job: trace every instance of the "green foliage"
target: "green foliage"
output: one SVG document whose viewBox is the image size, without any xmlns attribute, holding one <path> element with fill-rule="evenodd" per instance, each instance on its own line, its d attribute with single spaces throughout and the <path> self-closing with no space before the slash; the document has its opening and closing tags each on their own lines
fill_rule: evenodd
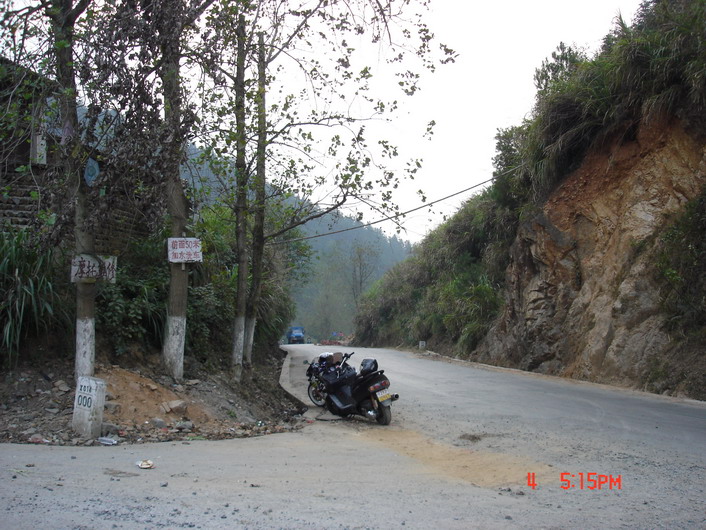
<svg viewBox="0 0 706 530">
<path fill-rule="evenodd" d="M 706 232 L 706 189 L 700 197 L 688 204 L 684 211 L 663 234 L 658 261 L 658 272 L 664 283 L 662 290 L 663 302 L 665 308 L 671 316 L 669 323 L 670 328 L 686 334 L 706 327 L 706 241 L 703 236 Z"/>
<path fill-rule="evenodd" d="M 487 190 L 469 200 L 453 217 L 430 234 L 415 250 L 412 257 L 389 272 L 367 295 L 356 317 L 356 339 L 365 344 L 415 344 L 418 339 L 461 353 L 470 352 L 483 337 L 501 306 L 501 293 L 506 268 L 510 260 L 509 250 L 519 224 L 532 216 L 543 199 L 562 178 L 579 166 L 587 150 L 608 139 L 632 140 L 641 122 L 677 116 L 698 135 L 706 133 L 706 40 L 706 3 L 700 0 L 656 0 L 644 2 L 632 27 L 619 20 L 594 58 L 563 44 L 536 70 L 535 83 L 538 90 L 532 115 L 518 126 L 497 131 L 494 182 Z M 667 234 L 660 270 L 665 281 L 665 300 L 680 326 L 692 327 L 703 325 L 706 306 L 703 295 L 706 275 L 703 236 L 706 231 L 703 215 L 706 206 L 701 198 Z"/>
<path fill-rule="evenodd" d="M 408 255 L 410 246 L 396 237 L 388 237 L 375 227 L 366 227 L 355 230 L 349 230 L 326 237 L 309 239 L 310 253 L 306 276 L 297 271 L 292 289 L 296 303 L 297 313 L 292 323 L 303 325 L 309 335 L 318 340 L 328 339 L 332 332 L 341 332 L 348 335 L 354 331 L 354 319 L 356 311 L 356 301 L 360 301 L 358 287 L 368 288 L 396 263 Z M 334 217 L 330 215 L 304 225 L 303 235 L 343 230 L 360 226 L 361 223 L 350 217 L 344 216 Z"/>
<path fill-rule="evenodd" d="M 6 367 L 16 366 L 20 353 L 21 341 L 32 334 L 45 332 L 59 325 L 65 326 L 67 321 L 67 302 L 61 296 L 54 279 L 55 251 L 43 249 L 34 241 L 25 230 L 0 231 L 0 330 L 3 334 L 0 338 L 0 350 Z"/>
<path fill-rule="evenodd" d="M 560 42 L 556 51 L 552 52 L 551 60 L 544 60 L 541 67 L 535 71 L 534 78 L 535 86 L 540 94 L 545 94 L 549 92 L 560 83 L 571 78 L 573 74 L 577 71 L 580 65 L 586 61 L 586 57 L 584 53 Z"/>
<path fill-rule="evenodd" d="M 387 344 L 397 344 L 401 342 L 413 341 L 415 337 L 408 337 L 405 324 L 413 315 L 405 309 L 413 308 L 422 292 L 415 289 L 412 279 L 417 272 L 415 256 L 394 266 L 377 282 L 369 290 L 362 299 L 355 317 L 355 330 L 356 342 L 364 345 Z"/>
<path fill-rule="evenodd" d="M 706 25 L 706 4 L 702 1 L 672 0 L 654 0 L 643 3 L 632 28 L 619 19 L 614 30 L 605 38 L 602 50 L 591 60 L 561 45 L 553 56 L 553 62 L 545 62 L 535 76 L 539 87 L 534 115 L 528 127 L 528 134 L 521 148 L 535 194 L 541 197 L 558 181 L 579 165 L 588 148 L 605 138 L 619 133 L 629 140 L 640 122 L 664 117 L 677 116 L 699 131 L 704 132 L 703 114 L 706 110 L 706 41 L 703 37 L 703 29 Z"/>
<path fill-rule="evenodd" d="M 489 251 L 496 252 L 498 248 L 506 248 L 510 240 L 506 238 L 514 232 L 514 218 L 506 219 L 507 209 L 494 202 L 484 193 L 471 199 L 453 218 L 430 234 L 413 252 L 412 257 L 393 268 L 365 296 L 356 317 L 356 340 L 363 344 L 415 344 L 420 340 L 426 340 L 436 347 L 451 348 L 457 344 L 464 354 L 470 352 L 477 344 L 491 324 L 501 306 L 500 288 L 504 269 L 488 274 L 491 264 L 497 264 L 497 256 L 487 257 Z"/>
<path fill-rule="evenodd" d="M 478 276 L 478 272 L 470 269 L 467 274 L 455 277 L 441 289 L 438 310 L 444 310 L 443 322 L 452 342 L 461 345 L 466 352 L 472 351 L 486 332 L 501 305 L 501 301 L 497 291 L 493 287 L 486 276 Z"/>
<path fill-rule="evenodd" d="M 115 284 L 100 284 L 97 297 L 97 332 L 104 337 L 110 337 L 116 355 L 123 354 L 134 343 L 146 348 L 161 346 L 166 318 L 166 310 L 170 276 L 165 249 L 166 232 L 162 231 L 145 240 L 134 241 L 118 260 L 118 271 Z M 235 299 L 235 282 L 232 267 L 235 259 L 229 236 L 232 231 L 227 217 L 220 217 L 226 212 L 210 210 L 197 227 L 197 235 L 203 240 L 204 264 L 188 265 L 191 269 L 187 311 L 187 324 L 185 352 L 204 362 L 212 358 L 227 359 L 232 339 L 233 304 Z"/>
<path fill-rule="evenodd" d="M 255 331 L 254 347 L 261 350 L 275 344 L 284 334 L 295 313 L 295 305 L 293 301 L 286 282 L 279 280 L 272 274 L 268 273 L 269 280 L 264 285 L 258 313 L 258 324 Z"/>
<path fill-rule="evenodd" d="M 493 185 L 487 190 L 488 197 L 497 203 L 510 209 L 515 210 L 531 199 L 531 184 L 523 156 L 523 147 L 526 142 L 530 122 L 526 122 L 522 125 L 499 130 L 495 137 L 496 143 L 496 155 L 493 159 L 493 164 L 495 168 Z"/>
<path fill-rule="evenodd" d="M 235 250 L 235 222 L 233 212 L 228 208 L 218 205 L 214 205 L 201 210 L 199 221 L 194 228 L 195 237 L 199 238 L 202 243 L 203 262 L 193 266 L 192 283 L 196 285 L 205 285 L 212 282 L 231 291 L 235 288 L 237 269 L 237 256 Z"/>
<path fill-rule="evenodd" d="M 194 266 L 189 290 L 187 316 L 186 351 L 202 362 L 217 366 L 229 361 L 233 338 L 232 329 L 235 312 L 237 269 L 237 256 L 235 249 L 234 215 L 231 209 L 216 204 L 202 210 L 199 221 L 194 228 L 195 235 L 201 239 L 204 258 L 203 263 Z M 254 337 L 255 348 L 265 348 L 277 342 L 293 316 L 294 308 L 285 278 L 286 274 L 301 270 L 306 265 L 308 258 L 308 246 L 302 241 L 288 246 L 285 258 L 268 254 L 266 259 L 261 296 L 257 317 L 258 322 Z M 286 236 L 295 238 L 300 234 L 294 230 Z M 278 266 L 286 271 L 283 276 L 278 270 Z"/>
<path fill-rule="evenodd" d="M 190 286 L 188 297 L 186 345 L 186 351 L 200 361 L 205 362 L 218 360 L 223 361 L 229 359 L 229 354 L 232 347 L 232 328 L 234 313 L 235 290 L 230 283 L 217 280 L 201 286 Z"/>
<path fill-rule="evenodd" d="M 213 207 L 202 211 L 201 218 L 194 228 L 196 236 L 202 240 L 204 263 L 189 265 L 191 271 L 188 297 L 185 354 L 212 368 L 219 368 L 229 361 L 232 348 L 232 330 L 236 289 L 237 258 L 235 254 L 232 216 L 228 209 Z M 103 337 L 109 337 L 116 355 L 124 354 L 132 345 L 148 348 L 161 346 L 165 323 L 169 278 L 165 247 L 166 233 L 162 231 L 145 240 L 134 241 L 118 259 L 118 271 L 115 284 L 99 284 L 96 303 L 97 333 Z M 293 313 L 292 302 L 283 282 L 276 281 L 268 268 L 263 289 L 255 338 L 256 344 L 274 344 L 283 333 Z"/>
<path fill-rule="evenodd" d="M 229 359 L 232 346 L 232 328 L 234 316 L 234 305 L 236 296 L 237 256 L 235 252 L 234 215 L 230 209 L 216 204 L 202 210 L 199 221 L 194 228 L 196 237 L 201 240 L 204 259 L 203 263 L 192 265 L 191 284 L 189 288 L 187 309 L 186 352 L 205 364 L 215 365 L 222 364 Z"/>
<path fill-rule="evenodd" d="M 136 343 L 146 346 L 161 344 L 163 330 L 166 317 L 166 306 L 169 278 L 169 272 L 165 262 L 164 240 L 161 234 L 146 240 L 133 242 L 127 251 L 118 258 L 118 270 L 115 284 L 99 283 L 96 301 L 96 332 L 105 337 L 109 337 L 115 353 L 119 355 L 125 352 L 131 344 Z"/>
</svg>

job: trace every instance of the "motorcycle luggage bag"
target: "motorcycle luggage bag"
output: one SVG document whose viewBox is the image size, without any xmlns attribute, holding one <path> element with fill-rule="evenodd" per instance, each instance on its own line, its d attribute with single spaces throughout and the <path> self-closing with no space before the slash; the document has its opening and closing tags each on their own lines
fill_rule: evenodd
<svg viewBox="0 0 706 530">
<path fill-rule="evenodd" d="M 332 371 L 325 373 L 321 376 L 329 390 L 333 390 L 344 385 L 352 385 L 356 376 L 356 372 L 354 368 L 350 366 L 345 366 L 340 372 Z"/>
<path fill-rule="evenodd" d="M 341 363 L 344 355 L 340 352 L 325 352 L 319 356 L 319 362 L 324 363 L 328 366 L 333 366 Z"/>
</svg>

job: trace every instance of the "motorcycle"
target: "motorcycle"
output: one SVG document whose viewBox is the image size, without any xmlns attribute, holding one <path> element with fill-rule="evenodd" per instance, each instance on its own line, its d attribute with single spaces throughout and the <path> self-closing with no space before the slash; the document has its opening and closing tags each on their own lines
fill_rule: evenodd
<svg viewBox="0 0 706 530">
<path fill-rule="evenodd" d="M 390 381 L 384 374 L 384 370 L 379 370 L 377 361 L 369 357 L 362 360 L 359 372 L 347 362 L 355 353 L 344 354 L 325 354 L 319 357 L 307 370 L 307 375 L 314 378 L 323 384 L 324 392 L 320 391 L 318 386 L 312 391 L 319 401 L 323 400 L 324 405 L 328 411 L 335 415 L 343 417 L 356 414 L 369 419 L 375 419 L 380 425 L 389 425 L 391 421 L 391 403 L 399 399 L 399 395 L 389 392 Z M 310 393 L 309 397 L 318 405 Z M 310 383 L 310 389 L 315 385 Z"/>
</svg>

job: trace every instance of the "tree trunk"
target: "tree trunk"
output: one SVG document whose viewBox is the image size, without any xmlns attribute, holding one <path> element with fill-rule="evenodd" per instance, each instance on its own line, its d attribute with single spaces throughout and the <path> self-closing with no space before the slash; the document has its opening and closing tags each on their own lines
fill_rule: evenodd
<svg viewBox="0 0 706 530">
<path fill-rule="evenodd" d="M 255 181 L 255 200 L 252 236 L 252 278 L 246 318 L 246 334 L 245 363 L 249 366 L 252 362 L 252 350 L 262 287 L 265 237 L 264 232 L 266 192 L 266 169 L 265 165 L 267 141 L 266 118 L 266 70 L 264 36 L 260 32 L 258 46 L 258 97 L 257 101 L 258 125 L 257 163 Z"/>
<path fill-rule="evenodd" d="M 254 336 L 256 328 L 257 321 L 255 317 L 247 316 L 245 322 L 245 332 L 244 355 L 244 367 L 248 369 L 252 367 L 252 352 L 254 341 Z"/>
<path fill-rule="evenodd" d="M 176 380 L 181 380 L 183 376 L 183 367 L 186 331 L 186 318 L 188 295 L 188 271 L 185 264 L 179 263 L 170 263 L 170 279 L 167 316 L 162 352 L 164 364 L 169 374 Z M 170 175 L 168 185 L 168 209 L 171 219 L 171 237 L 181 237 L 185 234 L 186 226 L 186 202 L 180 180 L 176 180 Z"/>
<path fill-rule="evenodd" d="M 74 63 L 74 26 L 76 21 L 86 8 L 91 0 L 81 0 L 74 6 L 72 1 L 54 2 L 52 8 L 47 10 L 52 26 L 57 65 L 56 77 L 61 90 L 59 101 L 60 118 L 62 126 L 62 138 L 60 144 L 60 167 L 68 182 L 76 183 L 76 203 L 74 215 L 75 254 L 95 254 L 93 228 L 88 225 L 89 215 L 89 189 L 82 176 L 81 168 L 85 162 L 79 127 L 76 85 Z M 95 283 L 76 283 L 76 341 L 75 376 L 94 375 L 95 351 Z"/>
<path fill-rule="evenodd" d="M 184 151 L 181 120 L 182 104 L 179 65 L 179 39 L 164 44 L 162 51 L 163 65 L 159 72 L 163 88 L 166 129 L 169 133 L 164 162 L 164 171 L 167 181 L 167 203 L 171 224 L 170 232 L 172 237 L 185 237 L 186 231 L 188 208 L 180 175 L 180 166 Z M 162 352 L 164 364 L 170 375 L 176 380 L 182 380 L 186 327 L 186 319 L 188 288 L 188 271 L 185 265 L 180 263 L 170 263 L 170 283 L 165 333 Z M 168 28 L 161 28 L 165 34 Z"/>
<path fill-rule="evenodd" d="M 76 286 L 76 336 L 75 375 L 77 379 L 81 376 L 94 376 L 95 367 L 95 298 L 96 286 L 94 282 L 90 283 L 78 282 Z M 76 254 L 95 254 L 93 231 L 86 229 L 86 222 L 88 218 L 88 209 L 85 185 L 79 174 L 78 178 L 82 181 L 78 185 L 76 208 L 74 218 L 74 232 L 76 244 Z"/>
<path fill-rule="evenodd" d="M 245 324 L 247 305 L 248 265 L 247 228 L 247 193 L 248 179 L 246 161 L 245 112 L 245 85 L 244 81 L 245 61 L 245 43 L 246 37 L 244 16 L 239 17 L 237 32 L 237 51 L 236 82 L 235 90 L 236 98 L 236 134 L 237 138 L 236 159 L 236 248 L 238 256 L 237 291 L 236 296 L 232 364 L 234 380 L 241 381 L 243 366 L 243 357 L 246 339 Z"/>
</svg>

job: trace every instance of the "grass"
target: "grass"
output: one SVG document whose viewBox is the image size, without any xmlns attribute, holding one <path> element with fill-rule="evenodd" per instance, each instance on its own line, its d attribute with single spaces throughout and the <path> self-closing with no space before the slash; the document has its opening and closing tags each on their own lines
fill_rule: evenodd
<svg viewBox="0 0 706 530">
<path fill-rule="evenodd" d="M 55 252 L 50 249 L 43 250 L 33 241 L 25 230 L 0 231 L 0 330 L 2 334 L 0 338 L 0 345 L 5 366 L 9 368 L 16 366 L 20 353 L 21 341 L 32 333 L 37 334 L 50 329 L 58 322 L 66 321 L 67 311 L 65 303 L 59 295 L 52 277 L 55 264 Z"/>
</svg>

